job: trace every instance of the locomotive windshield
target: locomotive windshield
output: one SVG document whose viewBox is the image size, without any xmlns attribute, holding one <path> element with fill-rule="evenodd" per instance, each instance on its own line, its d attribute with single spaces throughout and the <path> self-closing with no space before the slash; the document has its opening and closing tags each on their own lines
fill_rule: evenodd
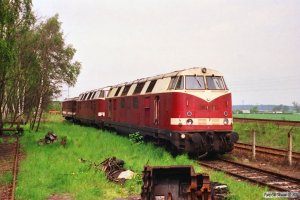
<svg viewBox="0 0 300 200">
<path fill-rule="evenodd" d="M 171 80 L 171 81 L 169 85 L 168 89 L 183 89 L 184 87 L 184 83 L 183 76 L 174 76 L 176 77 L 172 77 Z"/>
<path fill-rule="evenodd" d="M 185 89 L 190 90 L 226 90 L 226 86 L 222 76 L 217 76 L 211 75 L 213 76 L 207 76 L 187 75 L 185 76 L 176 76 L 172 77 L 168 88 L 169 90 L 172 89 L 180 90 L 184 88 L 184 79 L 185 81 Z"/>
<path fill-rule="evenodd" d="M 225 83 L 223 81 L 222 77 L 218 76 L 206 76 L 207 88 L 207 89 L 212 90 L 225 90 L 226 88 Z"/>
<path fill-rule="evenodd" d="M 186 76 L 186 89 L 190 89 L 193 90 L 198 89 L 203 90 L 205 89 L 205 85 L 204 78 L 203 76 Z"/>
</svg>

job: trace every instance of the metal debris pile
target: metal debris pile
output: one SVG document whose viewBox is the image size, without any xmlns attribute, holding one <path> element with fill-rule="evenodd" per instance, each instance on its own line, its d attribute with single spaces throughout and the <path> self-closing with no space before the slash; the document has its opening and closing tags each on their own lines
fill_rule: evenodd
<svg viewBox="0 0 300 200">
<path fill-rule="evenodd" d="M 222 200 L 227 198 L 229 194 L 229 190 L 227 185 L 225 184 L 220 183 L 216 182 L 212 182 L 211 185 L 213 192 L 212 191 L 213 195 L 213 199 L 216 200 Z"/>
<path fill-rule="evenodd" d="M 105 172 L 106 175 L 109 180 L 114 182 L 117 183 L 123 184 L 126 180 L 131 179 L 134 177 L 134 172 L 133 172 L 129 170 L 125 170 L 123 166 L 124 166 L 125 162 L 122 160 L 115 158 L 117 157 L 112 157 L 106 159 L 99 164 L 96 163 L 91 161 L 80 158 L 80 162 L 84 163 L 88 163 L 90 168 L 94 168 L 97 171 L 101 171 Z"/>
<path fill-rule="evenodd" d="M 57 141 L 58 141 L 58 137 L 53 131 L 49 131 L 45 136 L 45 137 L 41 139 L 37 142 L 39 144 L 37 145 L 51 144 Z M 60 144 L 64 146 L 64 148 L 67 143 L 67 137 L 65 136 L 61 138 Z"/>
<path fill-rule="evenodd" d="M 102 171 L 104 171 L 106 174 L 107 178 L 111 181 L 122 184 L 128 179 L 132 179 L 135 173 L 129 170 L 125 170 L 123 167 L 125 163 L 123 160 L 118 159 L 115 157 L 105 159 L 102 163 L 101 161 Z"/>
<path fill-rule="evenodd" d="M 207 200 L 211 199 L 211 189 L 209 177 L 207 174 L 201 174 L 195 173 L 193 166 L 187 165 L 178 166 L 154 166 L 156 167 L 148 166 L 144 166 L 143 177 L 143 181 L 141 197 L 142 200 L 155 199 L 164 200 L 187 199 L 196 199 Z"/>
<path fill-rule="evenodd" d="M 203 174 L 195 173 L 193 166 L 182 166 L 145 166 L 143 173 L 143 181 L 141 197 L 142 200 L 156 199 L 163 200 L 187 199 L 216 200 L 222 200 L 228 198 L 229 191 L 227 185 L 215 182 L 210 182 L 210 178 L 207 174 Z"/>
</svg>

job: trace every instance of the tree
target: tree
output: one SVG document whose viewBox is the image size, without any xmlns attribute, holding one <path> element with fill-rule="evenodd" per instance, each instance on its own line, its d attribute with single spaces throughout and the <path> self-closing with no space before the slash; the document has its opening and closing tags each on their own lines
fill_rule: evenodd
<svg viewBox="0 0 300 200">
<path fill-rule="evenodd" d="M 2 122 L 4 116 L 3 115 L 8 112 L 9 106 L 10 108 L 9 101 L 12 93 L 9 87 L 9 81 L 14 77 L 17 66 L 17 55 L 16 44 L 18 33 L 21 31 L 27 30 L 34 21 L 34 17 L 31 10 L 32 4 L 31 0 L 1 0 L 0 3 L 0 122 Z"/>
<path fill-rule="evenodd" d="M 250 113 L 255 113 L 253 114 L 258 113 L 258 108 L 259 107 L 255 106 L 250 109 Z"/>
<path fill-rule="evenodd" d="M 37 27 L 38 43 L 37 51 L 39 67 L 39 76 L 38 83 L 39 86 L 37 95 L 38 99 L 35 110 L 36 115 L 35 116 L 32 125 L 32 129 L 37 118 L 40 119 L 42 115 L 43 111 L 47 106 L 52 97 L 57 96 L 60 92 L 60 88 L 61 84 L 65 83 L 71 86 L 75 84 L 78 75 L 80 71 L 81 64 L 78 62 L 72 62 L 73 57 L 76 51 L 71 45 L 65 45 L 63 34 L 61 30 L 61 24 L 58 20 L 58 15 L 54 15 L 56 16 L 50 18 L 45 22 L 43 22 Z"/>
<path fill-rule="evenodd" d="M 53 97 L 57 97 L 60 93 L 60 85 L 65 84 L 71 86 L 75 84 L 80 71 L 81 64 L 77 61 L 73 62 L 73 58 L 76 51 L 71 45 L 66 45 L 64 41 L 63 34 L 61 30 L 61 24 L 58 20 L 58 14 L 50 18 L 44 22 L 37 24 L 34 15 L 31 10 L 32 6 L 31 0 L 1 0 L 0 3 L 0 95 L 0 121 L 2 124 L 4 118 L 9 118 L 13 121 L 21 116 L 25 116 L 27 121 L 31 121 L 31 128 L 33 129 L 37 120 L 41 118 L 43 111 Z M 39 124 L 39 120 L 36 129 L 38 131 Z M 31 116 L 34 112 L 34 117 Z"/>
<path fill-rule="evenodd" d="M 274 106 L 272 110 L 272 111 L 276 112 L 281 111 L 283 111 L 283 107 L 284 107 L 281 103 L 280 105 Z"/>
<path fill-rule="evenodd" d="M 294 109 L 297 113 L 300 113 L 300 106 L 297 102 L 293 101 L 295 102 L 292 102 Z"/>
</svg>

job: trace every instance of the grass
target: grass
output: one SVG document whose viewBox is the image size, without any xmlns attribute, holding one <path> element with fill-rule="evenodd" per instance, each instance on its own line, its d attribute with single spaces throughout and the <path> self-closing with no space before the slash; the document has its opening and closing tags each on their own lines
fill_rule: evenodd
<svg viewBox="0 0 300 200">
<path fill-rule="evenodd" d="M 98 199 L 113 199 L 119 197 L 125 197 L 131 194 L 139 194 L 141 191 L 142 180 L 141 179 L 141 173 L 145 164 L 156 166 L 171 165 L 193 165 L 197 172 L 202 172 L 205 170 L 199 166 L 185 155 L 180 155 L 174 158 L 162 148 L 155 147 L 151 144 L 134 144 L 127 138 L 111 133 L 92 128 L 72 124 L 61 119 L 56 116 L 46 123 L 41 126 L 41 130 L 36 133 L 27 130 L 21 140 L 22 148 L 26 155 L 24 160 L 21 162 L 18 177 L 18 183 L 16 191 L 16 199 L 20 200 L 35 199 L 46 199 L 53 194 L 61 194 L 68 193 L 75 199 L 85 199 L 89 200 Z M 134 179 L 128 181 L 123 185 L 119 185 L 108 181 L 103 172 L 96 171 L 87 164 L 78 161 L 82 158 L 99 163 L 105 159 L 112 156 L 125 160 L 125 168 L 133 171 L 137 173 Z M 269 190 L 243 182 L 238 181 L 219 172 L 209 172 L 211 180 L 223 183 L 228 184 L 231 194 L 230 199 L 263 199 L 263 193 Z M 64 147 L 57 143 L 41 146 L 37 145 L 37 141 L 45 135 L 49 130 L 53 130 L 59 137 L 67 136 L 68 144 Z"/>
<path fill-rule="evenodd" d="M 5 171 L 4 173 L 0 173 L 0 187 L 6 185 L 8 185 L 12 183 L 13 175 L 12 177 L 12 172 L 10 171 Z M 0 138 L 0 144 L 5 144 L 14 143 L 15 141 L 15 139 L 14 138 L 10 138 L 7 140 L 2 139 L 4 138 Z M 0 160 L 2 163 L 1 159 Z"/>
<path fill-rule="evenodd" d="M 12 172 L 7 171 L 2 174 L 0 174 L 0 186 L 3 185 L 7 185 L 12 183 L 13 177 Z"/>
<path fill-rule="evenodd" d="M 263 146 L 267 146 L 275 148 L 287 149 L 288 147 L 288 137 L 287 137 L 289 130 L 290 132 L 291 127 L 287 126 L 280 126 L 272 124 L 267 124 L 247 123 L 235 123 L 234 125 L 234 129 L 239 135 L 239 142 L 250 143 L 252 142 L 252 130 L 255 130 L 256 134 L 256 141 L 257 145 Z M 295 151 L 300 152 L 300 129 L 299 127 L 295 127 L 291 132 L 293 137 L 293 151 Z"/>
<path fill-rule="evenodd" d="M 264 119 L 281 120 L 287 120 L 296 121 L 300 121 L 300 114 L 273 114 L 269 113 L 265 114 L 261 113 L 263 114 L 233 114 L 234 117 L 245 118 L 260 119 Z"/>
<path fill-rule="evenodd" d="M 0 144 L 11 144 L 16 142 L 16 138 L 14 137 L 9 137 L 7 138 L 3 139 L 5 138 L 0 138 Z M 5 136 L 12 136 L 13 134 L 5 132 L 2 134 Z"/>
</svg>

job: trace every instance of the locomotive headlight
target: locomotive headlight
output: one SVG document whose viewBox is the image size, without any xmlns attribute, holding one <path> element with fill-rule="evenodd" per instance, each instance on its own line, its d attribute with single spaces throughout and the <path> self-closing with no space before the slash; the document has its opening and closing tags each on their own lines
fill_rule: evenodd
<svg viewBox="0 0 300 200">
<path fill-rule="evenodd" d="M 180 138 L 183 139 L 187 138 L 186 137 L 186 135 L 184 134 L 180 134 Z"/>
<path fill-rule="evenodd" d="M 192 125 L 193 124 L 193 120 L 191 119 L 187 119 L 186 124 L 187 125 Z"/>
<path fill-rule="evenodd" d="M 229 124 L 229 120 L 226 118 L 224 118 L 223 123 L 224 125 L 228 125 Z"/>
</svg>

